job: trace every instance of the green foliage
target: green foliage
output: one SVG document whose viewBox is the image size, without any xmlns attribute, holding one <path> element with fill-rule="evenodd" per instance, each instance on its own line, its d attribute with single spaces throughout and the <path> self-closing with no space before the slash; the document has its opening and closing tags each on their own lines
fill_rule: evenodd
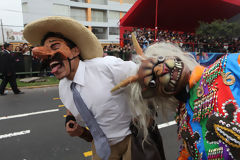
<svg viewBox="0 0 240 160">
<path fill-rule="evenodd" d="M 17 81 L 18 88 L 19 87 L 24 87 L 37 86 L 50 85 L 54 85 L 59 83 L 59 80 L 55 77 L 44 77 L 43 79 L 47 80 L 44 82 L 36 82 L 28 83 L 20 82 L 20 79 L 15 80 Z M 7 88 L 11 88 L 8 82 Z M 2 80 L 0 78 L 0 84 Z"/>
<path fill-rule="evenodd" d="M 200 22 L 199 21 L 200 25 L 196 31 L 196 34 L 200 37 L 204 38 L 219 39 L 229 39 L 236 38 L 240 36 L 240 24 L 238 23 L 232 23 L 228 22 L 225 20 L 216 20 L 211 23 Z"/>
</svg>

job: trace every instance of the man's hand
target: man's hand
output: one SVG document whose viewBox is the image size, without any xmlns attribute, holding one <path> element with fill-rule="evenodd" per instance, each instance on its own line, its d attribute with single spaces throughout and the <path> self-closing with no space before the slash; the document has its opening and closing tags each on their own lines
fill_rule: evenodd
<svg viewBox="0 0 240 160">
<path fill-rule="evenodd" d="M 84 128 L 79 125 L 78 125 L 76 121 L 71 120 L 67 122 L 66 125 L 66 130 L 70 136 L 74 137 L 75 136 L 81 136 L 83 134 L 84 130 Z"/>
</svg>

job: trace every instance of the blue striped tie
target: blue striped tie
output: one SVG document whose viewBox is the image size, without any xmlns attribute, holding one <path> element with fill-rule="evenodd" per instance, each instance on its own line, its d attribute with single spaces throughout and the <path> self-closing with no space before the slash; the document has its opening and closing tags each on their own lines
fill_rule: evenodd
<svg viewBox="0 0 240 160">
<path fill-rule="evenodd" d="M 88 108 L 84 102 L 79 92 L 77 91 L 75 82 L 72 82 L 71 86 L 72 94 L 73 92 L 73 97 L 76 107 L 82 118 L 85 122 L 91 133 L 93 137 L 94 143 L 96 150 L 97 155 L 103 160 L 108 160 L 109 157 L 111 152 L 108 142 L 108 141 L 104 133 L 100 127 L 99 126 L 91 111 Z"/>
</svg>

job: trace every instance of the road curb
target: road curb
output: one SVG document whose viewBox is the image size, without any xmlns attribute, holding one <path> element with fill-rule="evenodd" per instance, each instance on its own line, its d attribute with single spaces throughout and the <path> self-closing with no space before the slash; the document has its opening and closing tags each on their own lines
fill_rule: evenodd
<svg viewBox="0 0 240 160">
<path fill-rule="evenodd" d="M 21 87 L 17 87 L 20 89 L 30 89 L 39 88 L 52 87 L 58 86 L 58 84 L 50 84 L 52 85 L 47 85 L 33 86 L 29 86 Z M 6 90 L 13 90 L 10 88 L 6 88 Z"/>
</svg>

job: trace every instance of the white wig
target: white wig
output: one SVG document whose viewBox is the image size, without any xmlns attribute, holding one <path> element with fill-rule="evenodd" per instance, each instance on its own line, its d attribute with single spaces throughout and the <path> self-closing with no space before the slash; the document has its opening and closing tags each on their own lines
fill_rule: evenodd
<svg viewBox="0 0 240 160">
<path fill-rule="evenodd" d="M 146 99 L 143 98 L 141 93 L 142 89 L 139 83 L 135 82 L 130 85 L 131 90 L 130 97 L 130 103 L 131 109 L 133 116 L 133 118 L 137 120 L 138 124 L 137 127 L 141 128 L 143 131 L 145 141 L 148 134 L 148 129 L 147 131 L 149 121 L 150 119 L 154 119 L 156 118 L 153 113 L 154 110 L 155 114 L 157 112 L 161 112 L 166 113 L 167 109 L 171 109 L 169 110 L 175 111 L 177 106 L 179 105 L 179 102 L 174 96 L 168 97 L 157 96 L 152 98 Z M 188 66 L 191 71 L 195 68 L 196 65 L 200 65 L 195 61 L 195 58 L 190 53 L 184 52 L 177 46 L 171 43 L 168 43 L 162 42 L 160 43 L 156 43 L 148 47 L 145 51 L 145 56 L 151 58 L 149 57 L 157 58 L 160 56 L 164 57 L 169 56 L 176 56 L 180 58 L 183 62 L 184 64 Z M 148 108 L 149 104 L 154 107 L 151 109 Z"/>
</svg>

